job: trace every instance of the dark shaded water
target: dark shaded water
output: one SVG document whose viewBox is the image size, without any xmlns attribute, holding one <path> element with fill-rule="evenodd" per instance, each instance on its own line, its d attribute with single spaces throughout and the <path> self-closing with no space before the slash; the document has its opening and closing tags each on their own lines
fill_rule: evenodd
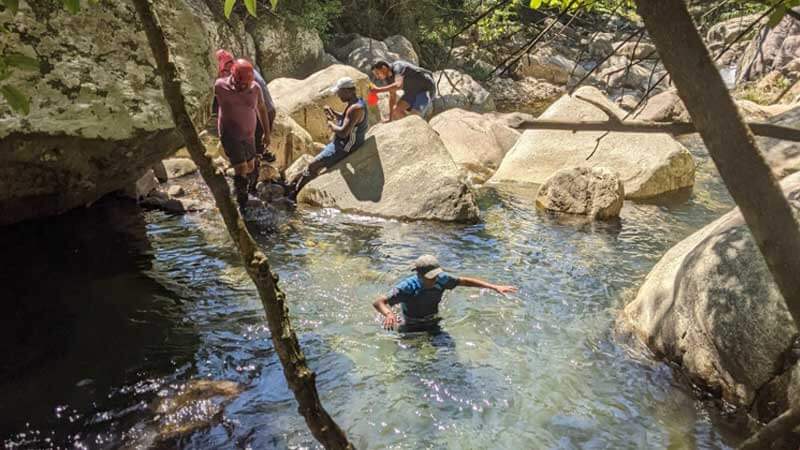
<svg viewBox="0 0 800 450">
<path fill-rule="evenodd" d="M 402 223 L 314 209 L 276 213 L 253 223 L 258 238 L 267 249 L 290 301 L 292 317 L 326 405 L 359 448 L 727 448 L 739 442 L 736 430 L 710 406 L 699 401 L 668 367 L 615 342 L 611 328 L 620 307 L 632 296 L 648 271 L 670 246 L 730 208 L 730 201 L 704 153 L 697 149 L 698 183 L 690 200 L 669 205 L 626 204 L 620 223 L 584 225 L 565 222 L 534 210 L 531 191 L 481 191 L 482 224 L 468 227 L 427 223 Z M 139 213 L 134 206 L 107 202 L 51 220 L 2 230 L 4 303 L 0 435 L 7 447 L 146 447 L 154 444 L 166 421 L 155 405 L 160 399 L 174 397 L 191 379 L 234 380 L 243 389 L 207 427 L 159 445 L 192 448 L 294 448 L 315 447 L 284 380 L 265 325 L 261 306 L 215 211 L 173 217 L 159 212 Z M 520 286 L 519 294 L 508 298 L 464 288 L 451 292 L 443 308 L 443 325 L 452 339 L 400 338 L 381 329 L 370 302 L 408 272 L 403 268 L 420 253 L 435 253 L 451 271 Z M 214 414 L 197 407 L 188 414 L 210 419 Z"/>
</svg>

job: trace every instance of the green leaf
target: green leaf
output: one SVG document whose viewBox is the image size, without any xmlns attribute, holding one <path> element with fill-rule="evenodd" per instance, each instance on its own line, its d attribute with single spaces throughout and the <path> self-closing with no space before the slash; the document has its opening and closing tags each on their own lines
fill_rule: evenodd
<svg viewBox="0 0 800 450">
<path fill-rule="evenodd" d="M 270 0 L 271 2 L 272 9 L 274 12 L 277 8 L 279 0 Z"/>
<path fill-rule="evenodd" d="M 256 14 L 256 5 L 255 0 L 244 0 L 245 5 L 250 15 L 254 16 L 255 18 Z"/>
<path fill-rule="evenodd" d="M 779 5 L 773 12 L 770 16 L 768 21 L 767 26 L 771 28 L 775 26 L 779 23 L 786 13 L 786 7 L 783 5 Z"/>
<path fill-rule="evenodd" d="M 235 7 L 236 0 L 225 0 L 224 7 L 224 14 L 226 18 L 230 18 L 234 5 Z"/>
<path fill-rule="evenodd" d="M 542 3 L 542 0 L 531 0 L 529 6 L 532 9 L 539 9 Z"/>
<path fill-rule="evenodd" d="M 8 66 L 13 67 L 24 70 L 36 71 L 40 71 L 40 64 L 38 60 L 34 58 L 18 53 L 7 55 L 2 57 L 2 58 Z"/>
<path fill-rule="evenodd" d="M 3 0 L 3 3 L 7 9 L 11 12 L 12 15 L 16 15 L 19 9 L 18 0 Z"/>
<path fill-rule="evenodd" d="M 62 0 L 64 5 L 69 12 L 73 14 L 74 14 L 78 13 L 80 9 L 80 5 L 79 0 Z"/>
<path fill-rule="evenodd" d="M 24 115 L 27 115 L 30 111 L 30 101 L 28 97 L 13 86 L 7 85 L 3 85 L 0 89 L 0 93 L 15 112 L 20 112 Z"/>
</svg>

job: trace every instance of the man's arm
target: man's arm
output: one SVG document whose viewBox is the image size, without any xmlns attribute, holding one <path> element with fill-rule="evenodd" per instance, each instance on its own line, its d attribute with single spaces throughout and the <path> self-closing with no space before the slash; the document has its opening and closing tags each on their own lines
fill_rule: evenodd
<svg viewBox="0 0 800 450">
<path fill-rule="evenodd" d="M 402 89 L 403 85 L 403 76 L 400 74 L 395 74 L 393 82 L 385 86 L 378 86 L 371 84 L 370 88 L 376 93 L 390 92 L 393 93 L 398 89 Z"/>
<path fill-rule="evenodd" d="M 373 303 L 373 307 L 381 314 L 385 317 L 383 323 L 385 329 L 393 329 L 398 323 L 398 318 L 391 309 L 388 303 L 388 298 L 384 296 L 379 298 Z"/>
<path fill-rule="evenodd" d="M 513 286 L 495 285 L 485 281 L 476 278 L 460 277 L 458 279 L 458 286 L 471 287 L 484 288 L 493 290 L 501 294 L 512 293 L 517 292 L 517 288 Z"/>
<path fill-rule="evenodd" d="M 349 109 L 342 122 L 341 126 L 337 125 L 333 122 L 329 122 L 330 128 L 340 137 L 345 137 L 349 135 L 357 122 L 358 124 L 363 117 L 364 111 L 361 106 L 354 106 Z"/>
<path fill-rule="evenodd" d="M 263 142 L 265 146 L 269 146 L 270 142 L 270 137 L 271 131 L 268 112 L 262 95 L 259 92 L 257 104 L 258 117 L 262 127 L 263 133 Z"/>
</svg>

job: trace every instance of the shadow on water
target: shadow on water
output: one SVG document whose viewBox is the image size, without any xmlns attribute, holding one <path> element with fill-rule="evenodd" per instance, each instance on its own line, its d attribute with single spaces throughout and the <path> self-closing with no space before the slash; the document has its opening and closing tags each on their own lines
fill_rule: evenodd
<svg viewBox="0 0 800 450">
<path fill-rule="evenodd" d="M 106 420 L 92 417 L 95 407 L 110 407 L 115 401 L 108 394 L 118 387 L 142 378 L 143 374 L 158 376 L 165 372 L 161 361 L 168 356 L 177 367 L 193 357 L 195 337 L 190 327 L 175 328 L 174 321 L 182 313 L 178 298 L 144 274 L 151 268 L 153 256 L 146 234 L 146 224 L 137 206 L 131 203 L 102 201 L 91 208 L 76 210 L 57 218 L 27 222 L 4 228 L 0 231 L 0 243 L 5 261 L 1 270 L 4 293 L 2 303 L 4 311 L 0 335 L 3 347 L 2 372 L 0 376 L 0 436 L 29 429 L 64 427 L 67 433 L 82 431 Z"/>
</svg>

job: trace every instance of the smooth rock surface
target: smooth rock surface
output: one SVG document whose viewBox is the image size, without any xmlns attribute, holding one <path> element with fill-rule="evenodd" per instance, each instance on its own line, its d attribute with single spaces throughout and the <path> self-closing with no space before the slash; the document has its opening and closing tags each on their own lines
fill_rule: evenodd
<svg viewBox="0 0 800 450">
<path fill-rule="evenodd" d="M 536 197 L 536 206 L 552 212 L 580 215 L 585 215 L 594 219 L 606 220 L 618 217 L 624 202 L 624 191 L 623 184 L 615 173 L 607 169 L 599 167 L 592 168 L 582 167 L 560 169 L 541 185 Z"/>
<path fill-rule="evenodd" d="M 171 158 L 162 161 L 169 179 L 177 178 L 194 173 L 198 170 L 196 165 L 191 159 L 183 158 Z"/>
<path fill-rule="evenodd" d="M 648 275 L 634 300 L 623 309 L 618 326 L 620 331 L 637 337 L 659 356 L 675 362 L 694 380 L 734 405 L 748 407 L 754 402 L 769 403 L 779 394 L 762 388 L 797 365 L 796 358 L 788 354 L 798 330 L 739 211 L 735 209 L 683 240 L 667 252 Z M 796 217 L 800 218 L 800 174 L 785 178 L 781 184 L 794 209 Z M 794 390 L 798 385 L 798 377 L 793 377 Z M 787 385 L 780 394 L 786 396 Z M 762 421 L 773 417 L 759 416 Z M 758 398 L 767 394 L 774 398 Z"/>
<path fill-rule="evenodd" d="M 560 50 L 551 46 L 543 46 L 535 52 L 522 57 L 517 73 L 521 77 L 531 77 L 544 80 L 559 85 L 565 85 L 569 80 L 571 75 L 574 77 L 579 78 L 586 74 L 586 70 L 579 65 L 576 66 L 575 62 Z"/>
<path fill-rule="evenodd" d="M 348 157 L 335 165 L 307 185 L 298 195 L 298 201 L 316 206 L 336 208 L 345 211 L 398 219 L 451 221 L 473 223 L 479 220 L 479 211 L 472 189 L 462 180 L 459 167 L 453 162 L 442 141 L 428 123 L 417 116 L 411 116 L 401 120 L 379 125 L 371 129 L 365 144 Z"/>
<path fill-rule="evenodd" d="M 439 134 L 447 150 L 454 161 L 472 174 L 473 180 L 478 183 L 485 182 L 499 166 L 506 153 L 513 147 L 520 135 L 518 131 L 511 128 L 495 117 L 490 115 L 483 115 L 461 109 L 452 109 L 434 117 L 430 122 L 431 127 Z"/>
<path fill-rule="evenodd" d="M 316 153 L 316 148 L 310 134 L 293 119 L 285 113 L 281 112 L 277 114 L 271 138 L 270 150 L 276 155 L 276 161 L 272 164 L 279 170 L 284 170 L 290 166 L 300 155 Z"/>
<path fill-rule="evenodd" d="M 149 169 L 131 186 L 124 190 L 123 194 L 128 197 L 138 201 L 148 196 L 148 195 L 159 187 L 159 182 L 153 170 Z"/>
<path fill-rule="evenodd" d="M 564 88 L 532 77 L 525 77 L 519 80 L 498 77 L 491 80 L 486 86 L 494 99 L 495 107 L 500 111 L 523 111 L 537 114 L 542 112 L 564 94 Z"/>
<path fill-rule="evenodd" d="M 437 90 L 438 94 L 433 100 L 434 110 L 437 114 L 453 108 L 459 108 L 479 112 L 487 112 L 495 110 L 495 105 L 491 94 L 482 86 L 470 76 L 452 69 L 445 69 L 444 71 L 434 72 L 434 79 L 437 84 Z"/>
<path fill-rule="evenodd" d="M 338 111 L 343 110 L 344 104 L 330 90 L 337 80 L 343 77 L 350 77 L 356 82 L 358 95 L 366 98 L 369 91 L 369 80 L 367 75 L 350 66 L 340 65 L 333 65 L 302 80 L 287 78 L 279 78 L 269 83 L 269 88 L 277 107 L 279 113 L 283 113 L 289 116 L 308 132 L 312 139 L 319 142 L 328 142 L 331 135 L 323 109 L 327 105 Z"/>
<path fill-rule="evenodd" d="M 750 42 L 738 62 L 737 77 L 737 82 L 752 80 L 756 80 L 772 71 L 786 68 L 800 57 L 800 22 L 787 14 L 781 20 L 774 28 L 763 28 Z M 795 11 L 800 11 L 800 8 L 795 8 Z"/>
<path fill-rule="evenodd" d="M 692 186 L 694 182 L 694 162 L 688 150 L 670 136 L 661 134 L 631 133 L 610 133 L 597 144 L 597 139 L 605 132 L 577 132 L 554 130 L 529 130 L 524 132 L 515 145 L 506 156 L 490 182 L 517 182 L 541 184 L 559 169 L 578 166 L 605 167 L 618 173 L 624 185 L 626 199 L 643 199 Z M 541 119 L 574 120 L 607 120 L 607 115 L 594 106 L 574 97 L 564 96 L 542 114 Z M 575 93 L 601 103 L 623 118 L 624 113 L 595 88 L 583 87 Z M 594 152 L 590 159 L 585 159 Z"/>
<path fill-rule="evenodd" d="M 248 31 L 253 37 L 256 50 L 257 61 L 262 70 L 262 74 L 267 81 L 277 78 L 286 77 L 305 77 L 329 65 L 329 60 L 325 52 L 322 40 L 317 33 L 295 24 L 285 19 L 265 15 L 257 20 L 248 21 Z"/>
<path fill-rule="evenodd" d="M 130 0 L 102 2 L 78 14 L 70 14 L 61 2 L 38 1 L 20 2 L 20 12 L 13 18 L 6 9 L 0 16 L 0 48 L 39 59 L 40 70 L 14 70 L 5 83 L 18 87 L 32 97 L 30 113 L 25 117 L 12 111 L 4 100 L 0 100 L 0 212 L 0 225 L 55 214 L 93 202 L 103 195 L 130 185 L 156 163 L 183 145 L 181 136 L 174 129 L 147 41 Z M 154 5 L 162 25 L 169 34 L 170 47 L 181 75 L 183 91 L 189 111 L 201 122 L 209 109 L 216 66 L 214 51 L 221 46 L 249 59 L 256 53 L 252 37 L 245 31 L 242 21 L 236 18 L 223 19 L 221 3 L 202 0 L 155 1 Z"/>
</svg>

